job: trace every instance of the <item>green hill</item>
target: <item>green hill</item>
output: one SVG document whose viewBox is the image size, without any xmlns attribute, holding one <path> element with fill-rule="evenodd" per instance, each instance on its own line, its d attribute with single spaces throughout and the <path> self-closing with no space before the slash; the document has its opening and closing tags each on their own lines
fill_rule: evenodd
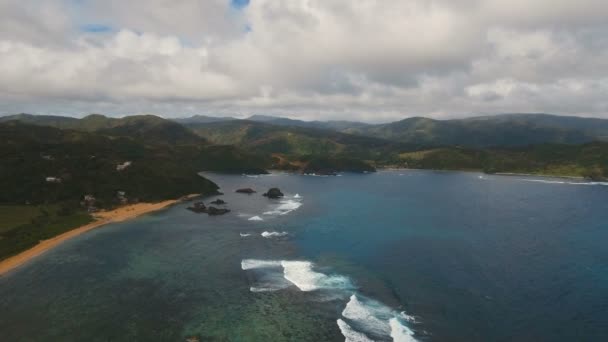
<svg viewBox="0 0 608 342">
<path fill-rule="evenodd" d="M 506 149 L 476 149 L 449 147 L 400 153 L 397 158 L 393 161 L 395 166 L 406 166 L 411 168 L 449 170 L 476 170 L 491 173 L 520 173 L 559 176 L 573 176 L 596 180 L 605 180 L 608 176 L 608 142 L 594 142 L 580 145 L 546 144 Z"/>
<path fill-rule="evenodd" d="M 428 146 L 453 146 L 480 147 L 501 147 L 520 146 L 549 143 L 579 144 L 608 137 L 608 120 L 601 120 L 605 125 L 594 130 L 588 129 L 586 121 L 596 119 L 571 118 L 573 122 L 579 122 L 578 126 L 558 121 L 556 116 L 549 116 L 557 120 L 549 120 L 544 116 L 530 115 L 526 116 L 508 115 L 491 116 L 456 120 L 437 120 L 419 117 L 410 118 L 392 123 L 348 129 L 349 133 L 371 136 L 412 144 L 416 144 Z M 589 121 L 590 126 L 594 125 Z"/>
<path fill-rule="evenodd" d="M 246 120 L 234 120 L 232 121 L 218 122 L 207 124 L 198 124 L 188 125 L 189 128 L 212 143 L 221 144 L 233 144 L 242 148 L 259 154 L 274 155 L 281 162 L 275 162 L 274 167 L 305 170 L 301 166 L 308 163 L 312 160 L 351 160 L 355 159 L 372 161 L 381 158 L 387 153 L 402 145 L 385 140 L 343 133 L 325 129 L 291 126 L 282 126 Z M 328 169 L 341 170 L 353 170 L 368 169 L 369 165 L 363 167 L 351 168 L 355 163 L 339 162 L 326 165 Z M 310 166 L 319 164 L 319 170 L 324 169 L 319 161 Z"/>
<path fill-rule="evenodd" d="M 185 194 L 200 192 L 205 193 L 213 190 L 217 187 L 196 174 L 201 171 L 240 172 L 262 172 L 269 161 L 247 153 L 235 147 L 200 144 L 181 145 L 149 144 L 135 136 L 110 136 L 103 134 L 23 124 L 18 122 L 0 123 L 0 135 L 5 139 L 0 149 L 0 157 L 3 161 L 0 167 L 0 185 L 3 190 L 0 194 L 0 203 L 39 203 L 77 200 L 85 194 L 92 194 L 101 199 L 105 206 L 111 206 L 118 190 L 125 191 L 132 197 L 144 201 L 154 201 L 181 196 Z M 48 176 L 62 179 L 60 184 L 45 181 Z M 117 172 L 117 166 L 130 162 L 123 170 Z"/>
<path fill-rule="evenodd" d="M 97 114 L 92 114 L 80 119 L 57 116 L 41 116 L 25 114 L 1 117 L 0 122 L 18 121 L 24 123 L 43 126 L 48 126 L 63 129 L 68 129 L 80 131 L 93 132 L 111 136 L 121 136 L 133 138 L 153 144 L 188 144 L 205 143 L 205 141 L 189 130 L 178 123 L 153 115 L 140 115 L 128 116 L 124 118 L 112 118 Z"/>
<path fill-rule="evenodd" d="M 279 153 L 291 155 L 333 155 L 346 153 L 351 154 L 368 154 L 372 150 L 381 150 L 398 144 L 385 140 L 343 133 L 330 130 L 289 126 L 281 126 L 245 120 L 230 121 L 205 124 L 191 125 L 187 126 L 201 136 L 213 143 L 220 144 L 233 144 L 257 151 L 269 153 Z"/>
</svg>

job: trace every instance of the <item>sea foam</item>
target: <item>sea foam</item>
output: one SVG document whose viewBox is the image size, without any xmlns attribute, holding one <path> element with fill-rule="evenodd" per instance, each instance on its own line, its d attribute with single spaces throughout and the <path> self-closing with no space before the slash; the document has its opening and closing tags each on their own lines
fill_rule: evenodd
<svg viewBox="0 0 608 342">
<path fill-rule="evenodd" d="M 263 219 L 259 216 L 254 216 L 248 219 L 250 221 L 263 221 Z"/>
<path fill-rule="evenodd" d="M 269 260 L 247 259 L 243 259 L 241 263 L 241 266 L 242 270 L 249 270 L 261 268 L 278 267 L 282 266 L 280 261 Z"/>
<path fill-rule="evenodd" d="M 280 237 L 286 236 L 289 234 L 286 232 L 278 232 L 274 231 L 268 232 L 270 231 L 265 231 L 261 233 L 261 236 L 265 238 Z"/>
<path fill-rule="evenodd" d="M 338 275 L 328 275 L 313 271 L 313 263 L 306 261 L 280 261 L 284 269 L 284 277 L 302 291 L 308 292 L 323 289 L 339 289 L 352 288 L 352 284 L 349 278 Z"/>
<path fill-rule="evenodd" d="M 313 270 L 313 263 L 305 261 L 269 260 L 245 259 L 241 263 L 242 270 L 275 269 L 274 272 L 282 272 L 282 278 L 288 281 L 302 291 L 307 292 L 324 289 L 337 289 L 335 290 L 353 289 L 352 281 L 347 277 L 339 275 L 329 275 Z"/>
<path fill-rule="evenodd" d="M 251 292 L 267 292 L 280 290 L 292 285 L 304 292 L 310 292 L 320 290 L 330 290 L 334 293 L 351 294 L 349 300 L 341 314 L 343 318 L 337 320 L 338 325 L 347 342 L 361 342 L 374 341 L 370 337 L 401 342 L 409 342 L 416 341 L 413 331 L 404 322 L 414 322 L 413 317 L 408 316 L 403 312 L 398 312 L 379 302 L 356 294 L 352 294 L 355 288 L 350 278 L 340 275 L 322 273 L 314 269 L 314 263 L 307 261 L 272 260 L 245 259 L 241 263 L 241 269 L 257 272 L 257 285 L 249 287 Z"/>
<path fill-rule="evenodd" d="M 389 323 L 391 330 L 390 336 L 392 337 L 394 342 L 412 342 L 417 340 L 413 336 L 412 330 L 407 327 L 400 322 L 397 318 L 390 318 Z"/>
<path fill-rule="evenodd" d="M 399 313 L 379 302 L 353 294 L 342 313 L 343 317 L 354 323 L 357 328 L 365 333 L 375 336 L 379 336 L 387 338 L 390 337 L 395 341 L 416 341 L 412 330 L 402 323 L 402 319 L 410 320 L 411 318 L 403 313 Z"/>
<path fill-rule="evenodd" d="M 300 201 L 290 199 L 286 199 L 281 201 L 278 206 L 277 206 L 271 210 L 264 212 L 264 215 L 285 215 L 299 208 L 302 204 Z"/>
<path fill-rule="evenodd" d="M 364 334 L 354 330 L 351 326 L 341 319 L 338 319 L 337 322 L 339 328 L 342 334 L 345 338 L 345 342 L 375 342 L 369 338 Z"/>
<path fill-rule="evenodd" d="M 558 184 L 577 185 L 581 185 L 588 186 L 597 185 L 608 186 L 608 182 L 595 182 L 573 181 L 568 181 L 552 180 L 530 179 L 526 179 L 520 178 L 519 181 L 533 182 L 549 184 Z"/>
</svg>

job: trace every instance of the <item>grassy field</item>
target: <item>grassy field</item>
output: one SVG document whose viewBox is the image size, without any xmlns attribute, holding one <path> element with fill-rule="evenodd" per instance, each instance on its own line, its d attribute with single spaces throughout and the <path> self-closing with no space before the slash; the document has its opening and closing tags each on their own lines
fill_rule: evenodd
<svg viewBox="0 0 608 342">
<path fill-rule="evenodd" d="M 0 208 L 0 260 L 10 257 L 36 245 L 39 241 L 47 239 L 76 228 L 92 221 L 92 217 L 87 213 L 83 211 L 63 211 L 60 205 L 38 206 L 12 205 L 2 205 Z"/>
<path fill-rule="evenodd" d="M 1 234 L 22 225 L 30 223 L 32 219 L 33 219 L 43 214 L 41 212 L 41 207 L 37 206 L 25 205 L 0 205 L 0 234 Z"/>
</svg>

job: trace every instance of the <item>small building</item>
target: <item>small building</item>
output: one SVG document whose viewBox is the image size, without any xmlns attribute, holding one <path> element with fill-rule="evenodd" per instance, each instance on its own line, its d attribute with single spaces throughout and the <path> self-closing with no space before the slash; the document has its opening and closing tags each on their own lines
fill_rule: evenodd
<svg viewBox="0 0 608 342">
<path fill-rule="evenodd" d="M 130 166 L 133 163 L 130 161 L 125 161 L 124 163 L 120 164 L 117 165 L 116 168 L 117 171 L 122 171 Z"/>
<path fill-rule="evenodd" d="M 126 204 L 128 203 L 128 199 L 125 191 L 117 191 L 117 198 L 121 204 Z"/>
</svg>

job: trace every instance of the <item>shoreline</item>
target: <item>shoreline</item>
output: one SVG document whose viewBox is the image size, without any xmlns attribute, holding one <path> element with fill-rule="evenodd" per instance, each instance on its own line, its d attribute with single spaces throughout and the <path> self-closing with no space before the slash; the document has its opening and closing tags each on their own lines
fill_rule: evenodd
<svg viewBox="0 0 608 342">
<path fill-rule="evenodd" d="M 82 226 L 78 227 L 46 240 L 42 240 L 36 245 L 28 249 L 6 259 L 0 261 L 0 277 L 14 269 L 41 255 L 47 251 L 59 245 L 64 242 L 89 231 L 107 224 L 126 221 L 149 213 L 167 208 L 175 204 L 198 197 L 201 194 L 191 194 L 178 199 L 165 201 L 154 203 L 140 203 L 123 206 L 109 211 L 98 212 L 93 215 L 94 221 Z"/>
<path fill-rule="evenodd" d="M 465 169 L 460 170 L 456 169 L 430 169 L 408 168 L 393 168 L 390 167 L 386 168 L 377 168 L 378 171 L 420 171 L 459 172 L 480 173 L 484 175 L 511 176 L 521 176 L 530 177 L 547 178 L 568 179 L 593 182 L 587 178 L 580 176 L 557 175 L 545 174 L 521 173 L 511 172 L 507 172 L 487 173 L 482 171 L 484 170 Z"/>
</svg>

